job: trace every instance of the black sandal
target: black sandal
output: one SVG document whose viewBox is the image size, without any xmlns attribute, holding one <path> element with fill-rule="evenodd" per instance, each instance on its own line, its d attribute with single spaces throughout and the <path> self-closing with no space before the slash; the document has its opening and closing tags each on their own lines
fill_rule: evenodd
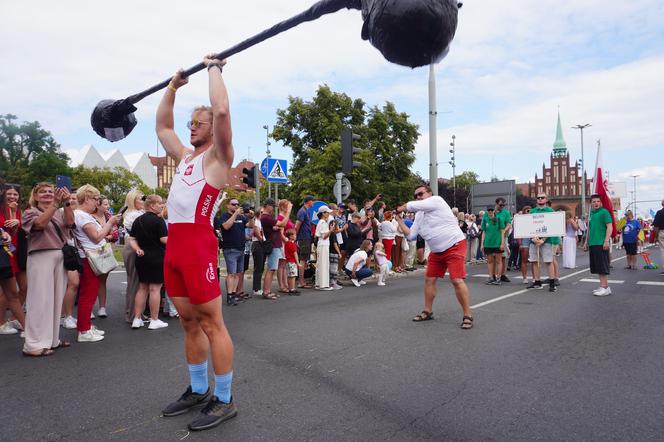
<svg viewBox="0 0 664 442">
<path fill-rule="evenodd" d="M 433 314 L 433 312 L 422 311 L 421 313 L 415 316 L 412 320 L 412 321 L 417 322 L 421 322 L 425 321 L 432 320 L 434 319 Z"/>
<path fill-rule="evenodd" d="M 462 323 L 460 327 L 460 328 L 464 330 L 468 330 L 473 328 L 473 322 L 474 318 L 471 316 L 463 316 Z"/>
<path fill-rule="evenodd" d="M 296 290 L 297 289 L 293 289 L 288 291 L 288 294 L 292 296 L 298 296 L 300 295 L 300 291 Z"/>
</svg>

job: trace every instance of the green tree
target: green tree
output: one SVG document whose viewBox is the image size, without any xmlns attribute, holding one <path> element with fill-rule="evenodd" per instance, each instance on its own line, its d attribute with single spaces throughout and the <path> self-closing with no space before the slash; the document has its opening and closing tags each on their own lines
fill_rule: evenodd
<svg viewBox="0 0 664 442">
<path fill-rule="evenodd" d="M 77 187 L 87 184 L 89 184 L 97 188 L 103 195 L 107 196 L 112 207 L 116 210 L 120 208 L 124 203 L 126 195 L 131 189 L 139 189 L 145 194 L 155 193 L 155 189 L 152 189 L 145 185 L 138 175 L 122 167 L 117 167 L 112 170 L 108 168 L 88 168 L 80 165 L 73 170 L 72 179 L 72 186 Z"/>
<path fill-rule="evenodd" d="M 367 109 L 363 100 L 353 99 L 346 94 L 333 92 L 327 85 L 319 87 L 311 102 L 298 97 L 289 97 L 289 107 L 277 111 L 277 122 L 271 136 L 276 140 L 281 141 L 293 150 L 293 162 L 290 173 L 291 183 L 285 190 L 288 198 L 299 202 L 304 195 L 311 194 L 322 200 L 332 201 L 335 175 L 341 168 L 340 132 L 345 127 L 349 127 L 362 138 L 354 142 L 354 146 L 361 148 L 362 152 L 355 156 L 363 165 L 355 170 L 348 177 L 352 185 L 351 197 L 357 200 L 372 198 L 378 193 L 382 193 L 387 203 L 391 204 L 408 199 L 414 185 L 422 179 L 410 171 L 414 158 L 414 147 L 419 135 L 417 125 L 410 123 L 407 114 L 398 112 L 392 103 L 387 103 L 381 108 L 375 106 Z"/>
<path fill-rule="evenodd" d="M 68 164 L 69 158 L 65 153 L 61 152 L 59 144 L 55 141 L 50 132 L 42 128 L 38 122 L 24 122 L 20 124 L 16 124 L 17 116 L 9 114 L 0 116 L 0 175 L 8 182 L 15 182 L 30 189 L 35 183 L 42 181 L 54 182 L 56 175 L 69 175 L 71 170 Z"/>
</svg>

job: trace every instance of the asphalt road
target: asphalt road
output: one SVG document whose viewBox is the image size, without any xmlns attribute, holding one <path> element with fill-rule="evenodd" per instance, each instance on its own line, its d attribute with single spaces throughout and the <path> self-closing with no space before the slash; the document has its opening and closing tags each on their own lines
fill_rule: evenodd
<svg viewBox="0 0 664 442">
<path fill-rule="evenodd" d="M 601 299 L 590 295 L 597 283 L 580 281 L 589 278 L 586 256 L 580 256 L 578 269 L 563 271 L 560 292 L 524 291 L 519 280 L 498 287 L 484 286 L 485 266 L 471 266 L 469 279 L 476 327 L 468 332 L 458 328 L 462 316 L 448 281 L 440 282 L 434 320 L 416 325 L 410 318 L 422 309 L 422 274 L 389 280 L 387 287 L 367 286 L 332 292 L 307 291 L 301 296 L 271 301 L 255 298 L 240 306 L 224 308 L 224 316 L 235 343 L 234 395 L 239 411 L 238 417 L 213 430 L 190 434 L 185 430 L 191 414 L 167 419 L 159 416 L 162 407 L 179 396 L 189 382 L 182 350 L 182 331 L 177 321 L 161 331 L 131 330 L 122 318 L 124 275 L 116 272 L 109 278 L 109 318 L 94 321 L 108 335 L 101 343 L 74 345 L 47 358 L 22 358 L 18 336 L 0 336 L 0 441 L 56 440 L 79 441 L 116 440 L 172 441 L 185 440 L 324 440 L 400 441 L 415 440 L 664 440 L 664 377 L 661 373 L 664 359 L 664 286 L 636 284 L 640 282 L 664 283 L 660 270 L 623 271 L 625 260 L 615 253 L 613 295 Z M 654 260 L 661 264 L 658 249 L 651 249 Z M 75 340 L 74 331 L 64 331 L 64 338 Z"/>
</svg>

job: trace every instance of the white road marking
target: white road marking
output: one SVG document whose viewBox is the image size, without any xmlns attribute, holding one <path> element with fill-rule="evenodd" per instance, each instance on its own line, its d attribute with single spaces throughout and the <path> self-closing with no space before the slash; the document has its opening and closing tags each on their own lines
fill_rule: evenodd
<svg viewBox="0 0 664 442">
<path fill-rule="evenodd" d="M 584 278 L 580 280 L 580 282 L 584 282 L 599 283 L 600 281 L 599 279 L 585 278 Z M 626 281 L 622 280 L 608 280 L 608 283 L 611 284 L 622 284 Z"/>
<path fill-rule="evenodd" d="M 639 281 L 635 284 L 640 285 L 645 285 L 660 286 L 664 286 L 664 282 L 652 281 Z"/>
<path fill-rule="evenodd" d="M 475 305 L 471 306 L 471 309 L 475 309 L 506 299 L 528 292 L 535 289 L 523 289 L 518 291 L 485 301 Z M 567 275 L 566 275 L 558 279 L 563 280 L 571 278 L 579 274 L 589 271 L 589 267 Z M 614 259 L 610 262 L 615 262 L 622 259 L 626 259 L 626 256 L 622 256 Z"/>
</svg>

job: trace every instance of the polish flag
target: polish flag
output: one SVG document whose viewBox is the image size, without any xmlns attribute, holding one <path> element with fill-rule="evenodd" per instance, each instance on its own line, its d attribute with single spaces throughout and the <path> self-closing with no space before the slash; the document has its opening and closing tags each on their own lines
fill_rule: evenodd
<svg viewBox="0 0 664 442">
<path fill-rule="evenodd" d="M 620 233 L 617 229 L 612 202 L 609 194 L 608 185 L 609 183 L 604 174 L 603 167 L 603 160 L 601 150 L 601 146 L 598 140 L 595 174 L 593 180 L 593 193 L 599 195 L 602 202 L 603 207 L 608 210 L 611 216 L 613 229 L 612 237 L 617 237 Z"/>
</svg>

